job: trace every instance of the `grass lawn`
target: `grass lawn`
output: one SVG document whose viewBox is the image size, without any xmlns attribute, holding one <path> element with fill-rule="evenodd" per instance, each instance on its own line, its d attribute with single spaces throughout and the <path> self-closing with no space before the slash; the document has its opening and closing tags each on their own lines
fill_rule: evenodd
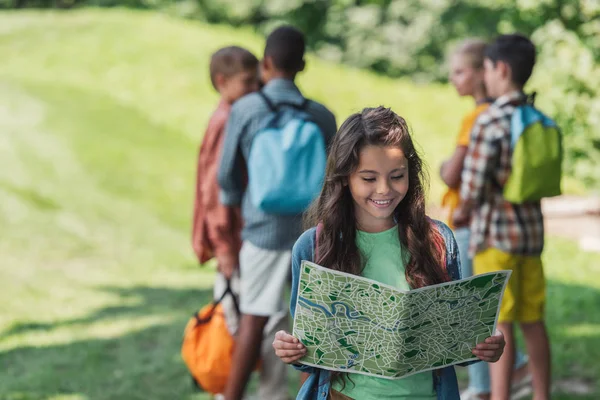
<svg viewBox="0 0 600 400">
<path fill-rule="evenodd" d="M 244 45 L 258 53 L 263 42 L 250 31 L 203 25 L 145 12 L 88 10 L 63 12 L 0 12 L 0 269 L 0 400 L 49 399 L 209 399 L 193 391 L 179 354 L 182 330 L 191 312 L 209 300 L 214 268 L 196 266 L 189 244 L 190 217 L 196 153 L 207 118 L 217 99 L 207 76 L 207 59 L 216 48 L 232 43 Z M 330 105 L 339 120 L 366 105 L 389 105 L 408 119 L 432 169 L 432 199 L 438 199 L 443 188 L 436 176 L 440 161 L 451 152 L 461 114 L 471 106 L 458 99 L 451 88 L 439 85 L 417 86 L 405 80 L 392 80 L 310 59 L 309 67 L 298 83 L 309 96 Z M 553 367 L 557 379 L 575 378 L 588 383 L 600 378 L 600 267 L 592 254 L 580 252 L 572 242 L 549 238 L 545 255 L 549 278 L 548 317 L 553 343 Z M 557 398 L 599 398 L 600 390 L 587 397 L 572 395 Z"/>
</svg>

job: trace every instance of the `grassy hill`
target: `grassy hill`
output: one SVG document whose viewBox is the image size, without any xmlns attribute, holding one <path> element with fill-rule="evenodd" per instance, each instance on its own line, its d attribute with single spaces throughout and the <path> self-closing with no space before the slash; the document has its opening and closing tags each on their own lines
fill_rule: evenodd
<svg viewBox="0 0 600 400">
<path fill-rule="evenodd" d="M 259 54 L 263 41 L 249 30 L 203 25 L 151 13 L 116 10 L 86 10 L 63 12 L 0 12 L 0 263 L 0 399 L 208 399 L 204 394 L 194 395 L 178 353 L 183 325 L 195 308 L 209 300 L 213 268 L 198 269 L 188 244 L 195 161 L 204 126 L 218 98 L 210 86 L 207 69 L 209 55 L 220 46 L 240 43 Z M 432 171 L 432 199 L 438 199 L 442 189 L 436 173 L 441 160 L 451 153 L 460 117 L 470 106 L 446 86 L 417 86 L 405 80 L 393 80 L 311 59 L 298 84 L 311 97 L 332 107 L 339 121 L 364 106 L 386 104 L 408 119 Z M 555 346 L 556 376 L 589 380 L 600 375 L 597 359 L 589 350 L 600 345 L 600 280 L 590 254 L 580 253 L 572 243 L 551 239 L 548 246 L 549 314 Z M 566 265 L 577 265 L 577 272 L 566 272 Z"/>
</svg>

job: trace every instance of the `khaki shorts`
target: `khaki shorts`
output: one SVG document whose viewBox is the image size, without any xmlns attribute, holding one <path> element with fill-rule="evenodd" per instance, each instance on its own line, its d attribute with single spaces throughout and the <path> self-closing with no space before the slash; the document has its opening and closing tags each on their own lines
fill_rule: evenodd
<svg viewBox="0 0 600 400">
<path fill-rule="evenodd" d="M 259 316 L 272 316 L 283 313 L 287 313 L 288 306 L 284 301 L 284 291 L 288 284 L 291 271 L 291 250 L 286 251 L 261 249 L 246 241 L 242 245 L 239 257 L 240 261 L 240 309 L 243 314 Z"/>
</svg>

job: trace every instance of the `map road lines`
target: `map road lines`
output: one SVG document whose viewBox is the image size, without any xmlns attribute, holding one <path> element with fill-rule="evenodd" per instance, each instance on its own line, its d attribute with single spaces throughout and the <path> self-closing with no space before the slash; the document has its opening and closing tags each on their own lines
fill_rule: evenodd
<svg viewBox="0 0 600 400">
<path fill-rule="evenodd" d="M 351 373 L 357 373 L 391 379 L 398 379 L 416 373 L 477 359 L 470 352 L 476 345 L 494 333 L 499 309 L 505 286 L 510 276 L 510 271 L 499 271 L 456 281 L 409 291 L 404 291 L 364 278 L 324 268 L 308 261 L 302 261 L 293 333 L 307 348 L 307 354 L 298 362 L 320 368 Z"/>
</svg>

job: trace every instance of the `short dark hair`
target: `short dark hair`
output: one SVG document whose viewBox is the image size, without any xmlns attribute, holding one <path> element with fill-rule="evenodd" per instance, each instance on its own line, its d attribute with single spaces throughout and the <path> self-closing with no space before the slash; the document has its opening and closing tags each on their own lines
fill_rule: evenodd
<svg viewBox="0 0 600 400">
<path fill-rule="evenodd" d="M 279 70 L 286 72 L 293 73 L 301 71 L 304 65 L 305 41 L 304 33 L 292 26 L 286 25 L 277 28 L 269 35 L 266 41 L 264 56 L 272 59 L 275 67 Z"/>
<path fill-rule="evenodd" d="M 502 61 L 510 66 L 513 82 L 521 87 L 525 85 L 532 73 L 536 58 L 536 48 L 529 38 L 520 34 L 510 34 L 497 37 L 492 43 L 488 45 L 485 51 L 485 57 L 491 60 L 495 66 L 498 61 Z"/>
<path fill-rule="evenodd" d="M 216 83 L 216 74 L 222 74 L 227 77 L 230 77 L 238 73 L 258 68 L 258 59 L 249 50 L 236 46 L 228 46 L 230 47 L 221 48 L 212 55 L 210 62 L 210 76 L 213 87 L 217 90 Z"/>
</svg>

